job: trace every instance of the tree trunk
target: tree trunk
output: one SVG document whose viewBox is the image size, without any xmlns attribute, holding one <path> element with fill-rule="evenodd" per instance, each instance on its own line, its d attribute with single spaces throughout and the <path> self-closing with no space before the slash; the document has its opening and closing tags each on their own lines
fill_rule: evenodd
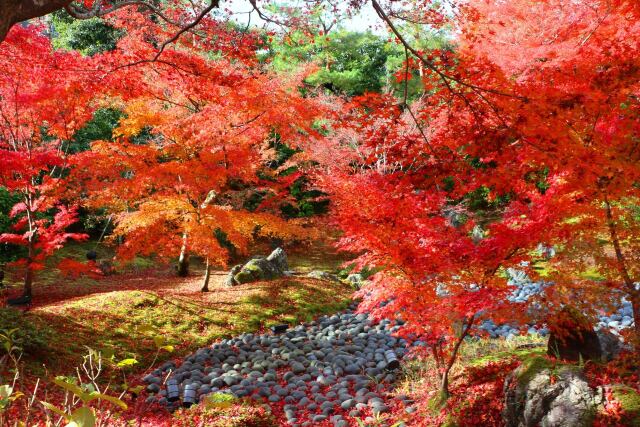
<svg viewBox="0 0 640 427">
<path fill-rule="evenodd" d="M 604 195 L 606 218 L 612 245 L 616 256 L 617 266 L 628 294 L 632 303 L 632 307 L 635 327 L 635 331 L 634 344 L 636 348 L 640 348 L 640 291 L 636 290 L 634 281 L 630 275 L 626 258 L 623 251 L 617 232 L 617 224 L 613 216 L 611 206 L 606 193 Z"/>
<path fill-rule="evenodd" d="M 449 383 L 449 374 L 458 357 L 460 348 L 474 323 L 475 319 L 475 314 L 469 318 L 463 320 L 460 334 L 453 348 L 447 364 L 444 369 L 443 373 L 441 375 L 440 398 L 443 405 L 450 396 Z"/>
<path fill-rule="evenodd" d="M 24 278 L 24 282 L 23 295 L 26 296 L 30 297 L 32 296 L 32 292 L 33 276 L 34 276 L 33 269 L 31 266 L 31 262 L 29 261 L 27 265 Z"/>
<path fill-rule="evenodd" d="M 442 376 L 440 390 L 440 401 L 443 405 L 450 396 L 449 385 L 449 374 L 450 370 L 447 369 Z"/>
<path fill-rule="evenodd" d="M 32 289 L 34 274 L 34 272 L 32 264 L 34 255 L 34 238 L 32 234 L 28 241 L 28 254 L 24 279 L 24 284 L 23 295 L 30 297 L 32 296 Z M 32 228 L 30 225 L 30 229 Z"/>
<path fill-rule="evenodd" d="M 0 0 L 0 42 L 2 42 L 13 25 L 20 22 L 37 17 L 43 16 L 58 10 L 71 3 L 72 0 L 49 0 L 45 1 L 39 0 Z"/>
<path fill-rule="evenodd" d="M 208 257 L 206 260 L 206 264 L 205 273 L 203 281 L 203 285 L 201 289 L 201 292 L 209 292 L 209 284 L 211 272 L 211 268 Z"/>
<path fill-rule="evenodd" d="M 183 242 L 180 253 L 177 266 L 177 272 L 178 276 L 183 277 L 187 277 L 189 274 L 189 256 L 187 246 L 187 235 L 185 232 L 183 235 Z"/>
</svg>

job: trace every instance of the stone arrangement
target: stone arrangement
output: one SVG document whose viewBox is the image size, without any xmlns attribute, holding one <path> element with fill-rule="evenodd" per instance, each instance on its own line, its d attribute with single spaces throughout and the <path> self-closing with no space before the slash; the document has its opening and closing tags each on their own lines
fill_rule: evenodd
<svg viewBox="0 0 640 427">
<path fill-rule="evenodd" d="M 543 292 L 544 288 L 553 284 L 549 282 L 540 281 L 536 282 L 531 280 L 527 274 L 520 270 L 514 269 L 508 269 L 509 283 L 513 288 L 512 292 L 507 298 L 510 302 L 526 303 L 530 298 Z M 599 320 L 595 327 L 598 329 L 609 329 L 614 333 L 619 333 L 622 329 L 632 327 L 634 323 L 631 303 L 624 298 L 621 298 L 617 312 L 609 315 L 603 314 L 599 316 Z M 497 324 L 489 319 L 482 322 L 478 328 L 485 330 L 493 338 L 503 337 L 504 338 L 512 338 L 521 334 L 517 324 Z M 528 325 L 528 333 L 533 334 L 535 333 L 544 336 L 548 335 L 549 331 L 545 326 L 532 325 Z M 639 283 L 636 287 L 640 287 Z"/>
<path fill-rule="evenodd" d="M 335 426 L 349 426 L 345 417 L 363 417 L 385 413 L 391 409 L 387 393 L 395 380 L 399 361 L 408 352 L 407 341 L 391 336 L 400 326 L 386 319 L 375 325 L 366 314 L 354 314 L 352 305 L 347 311 L 331 316 L 324 316 L 312 322 L 289 329 L 282 334 L 245 334 L 216 343 L 210 347 L 202 348 L 184 359 L 181 365 L 167 362 L 143 379 L 148 385 L 149 401 L 166 405 L 171 409 L 181 405 L 188 406 L 201 400 L 208 394 L 216 392 L 230 393 L 239 398 L 248 398 L 258 402 L 263 402 L 281 410 L 290 425 L 309 426 L 327 420 Z M 167 385 L 178 386 L 172 395 L 167 395 Z M 407 411 L 411 411 L 411 402 L 406 400 Z"/>
<path fill-rule="evenodd" d="M 311 426 L 321 423 L 342 427 L 353 424 L 347 418 L 364 418 L 389 412 L 392 404 L 390 394 L 402 358 L 411 350 L 406 340 L 392 336 L 402 325 L 401 321 L 384 320 L 376 324 L 365 314 L 355 314 L 353 303 L 347 311 L 291 328 L 284 326 L 272 328 L 273 333 L 240 335 L 198 350 L 178 364 L 169 361 L 143 378 L 150 395 L 146 401 L 164 405 L 170 409 L 199 403 L 211 393 L 224 393 L 266 404 L 285 418 L 288 424 L 294 426 Z M 233 268 L 228 279 L 231 285 L 272 278 L 288 274 L 286 254 L 279 248 L 267 257 L 258 257 Z M 552 283 L 534 282 L 522 271 L 511 269 L 508 272 L 513 290 L 508 300 L 524 304 L 533 296 L 539 294 Z M 601 316 L 597 328 L 604 332 L 610 329 L 615 333 L 633 325 L 631 304 L 623 298 L 618 312 L 608 316 Z M 489 319 L 478 326 L 494 338 L 503 337 L 509 339 L 521 334 L 519 325 L 509 324 L 498 325 Z M 307 276 L 328 281 L 339 281 L 336 275 L 321 271 L 313 271 Z M 550 332 L 543 326 L 529 325 L 527 332 L 544 336 Z M 396 402 L 401 401 L 408 414 L 416 410 L 408 398 L 395 396 Z M 351 283 L 362 282 L 362 278 L 352 274 L 347 280 Z M 605 336 L 617 346 L 621 345 L 618 338 Z M 605 359 L 613 346 L 601 349 Z M 521 394 L 536 394 L 530 390 L 524 391 L 517 389 Z M 514 419 L 527 414 L 516 413 Z M 413 345 L 425 345 L 417 340 Z"/>
<path fill-rule="evenodd" d="M 258 256 L 253 258 L 243 265 L 242 264 L 234 266 L 229 273 L 225 282 L 226 286 L 233 286 L 263 280 L 268 280 L 284 276 L 289 274 L 288 269 L 288 263 L 286 254 L 282 248 L 276 248 L 268 257 Z"/>
</svg>

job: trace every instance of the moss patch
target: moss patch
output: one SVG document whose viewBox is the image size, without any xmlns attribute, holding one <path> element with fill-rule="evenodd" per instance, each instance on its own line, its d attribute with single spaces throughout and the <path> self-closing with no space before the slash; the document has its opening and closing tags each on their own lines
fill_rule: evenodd
<svg viewBox="0 0 640 427">
<path fill-rule="evenodd" d="M 622 385 L 614 385 L 612 388 L 613 395 L 620 403 L 624 412 L 624 419 L 627 424 L 632 427 L 640 427 L 640 394 L 634 389 L 628 386 Z"/>
<path fill-rule="evenodd" d="M 351 290 L 346 286 L 338 284 L 327 286 L 325 282 L 303 278 L 294 280 L 287 278 L 228 288 L 222 284 L 225 275 L 221 274 L 213 277 L 210 293 L 199 293 L 200 278 L 180 280 L 176 278 L 156 279 L 149 277 L 147 281 L 157 281 L 156 288 L 136 281 L 132 284 L 148 289 L 132 290 L 126 289 L 126 284 L 114 284 L 110 290 L 103 285 L 95 286 L 101 293 L 85 295 L 34 309 L 27 315 L 36 330 L 48 330 L 46 341 L 50 344 L 45 358 L 38 354 L 26 355 L 27 373 L 41 377 L 44 373 L 41 365 L 46 362 L 48 371 L 63 374 L 79 364 L 87 346 L 108 354 L 114 354 L 117 360 L 132 358 L 138 361 L 130 373 L 147 369 L 156 357 L 157 349 L 155 337 L 163 337 L 164 345 L 173 345 L 174 352 L 160 351 L 156 363 L 184 355 L 220 339 L 246 332 L 254 332 L 275 323 L 295 323 L 308 320 L 318 315 L 337 311 L 347 306 L 350 300 Z"/>
<path fill-rule="evenodd" d="M 535 357 L 543 357 L 546 353 L 546 347 L 534 347 L 532 348 L 516 348 L 504 351 L 500 351 L 482 356 L 473 360 L 468 363 L 468 366 L 473 367 L 482 366 L 492 362 L 498 362 L 514 357 L 522 361 L 526 361 Z"/>
<path fill-rule="evenodd" d="M 517 379 L 520 386 L 523 386 L 527 384 L 539 373 L 547 369 L 551 370 L 554 368 L 554 364 L 546 358 L 539 356 L 534 356 L 523 361 L 522 365 L 518 368 Z"/>
</svg>

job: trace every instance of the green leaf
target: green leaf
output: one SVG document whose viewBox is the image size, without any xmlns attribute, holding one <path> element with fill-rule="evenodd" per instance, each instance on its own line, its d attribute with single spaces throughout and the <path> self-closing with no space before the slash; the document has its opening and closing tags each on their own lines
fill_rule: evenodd
<svg viewBox="0 0 640 427">
<path fill-rule="evenodd" d="M 164 346 L 163 346 L 159 349 L 166 350 L 168 352 L 173 352 L 175 348 L 174 347 L 173 345 L 166 345 Z"/>
<path fill-rule="evenodd" d="M 158 335 L 153 337 L 154 342 L 157 348 L 160 349 L 165 344 L 166 340 L 164 336 L 163 336 Z"/>
<path fill-rule="evenodd" d="M 75 410 L 71 415 L 71 422 L 66 427 L 94 427 L 96 421 L 95 416 L 91 408 L 84 406 Z"/>
<path fill-rule="evenodd" d="M 44 401 L 40 401 L 41 404 L 47 409 L 62 417 L 68 421 L 70 421 L 71 417 L 63 411 L 58 408 L 55 406 L 49 403 Z"/>
<path fill-rule="evenodd" d="M 99 393 L 92 393 L 88 401 L 97 400 L 104 400 L 112 403 L 120 407 L 125 411 L 128 407 L 125 402 L 124 402 L 120 399 L 113 396 L 111 396 Z"/>
<path fill-rule="evenodd" d="M 114 350 L 110 348 L 106 348 L 101 350 L 101 354 L 104 359 L 113 359 L 113 358 L 115 355 Z"/>
<path fill-rule="evenodd" d="M 60 387 L 70 392 L 80 398 L 84 403 L 88 399 L 89 395 L 86 393 L 78 386 L 69 382 L 62 378 L 58 377 L 58 378 L 54 379 L 54 383 Z"/>
<path fill-rule="evenodd" d="M 206 396 L 203 402 L 207 409 L 221 408 L 227 408 L 232 406 L 235 399 L 233 396 L 225 393 L 214 393 Z"/>
<path fill-rule="evenodd" d="M 120 367 L 125 367 L 132 366 L 138 363 L 137 359 L 129 358 L 128 359 L 124 359 L 117 363 L 117 366 Z"/>
<path fill-rule="evenodd" d="M 141 393 L 143 391 L 145 387 L 142 385 L 137 385 L 139 386 L 132 387 L 128 387 L 127 389 L 128 391 L 137 395 Z"/>
<path fill-rule="evenodd" d="M 9 385 L 3 385 L 1 386 L 0 387 L 0 398 L 5 399 L 11 396 L 13 392 L 13 387 L 12 387 Z"/>
</svg>

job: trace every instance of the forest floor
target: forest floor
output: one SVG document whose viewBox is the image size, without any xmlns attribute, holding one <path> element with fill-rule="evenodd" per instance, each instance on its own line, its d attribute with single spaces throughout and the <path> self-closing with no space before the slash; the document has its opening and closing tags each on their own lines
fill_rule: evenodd
<svg viewBox="0 0 640 427">
<path fill-rule="evenodd" d="M 351 301 L 353 289 L 348 285 L 307 278 L 304 273 L 316 269 L 336 272 L 346 260 L 321 248 L 311 248 L 289 254 L 290 267 L 300 275 L 228 288 L 224 286 L 225 271 L 213 272 L 209 293 L 200 293 L 202 265 L 193 260 L 191 276 L 184 278 L 177 277 L 172 267 L 159 268 L 152 260 L 136 259 L 117 274 L 97 280 L 85 277 L 71 279 L 60 276 L 54 269 L 45 270 L 34 288 L 34 305 L 27 311 L 0 309 L 0 331 L 18 327 L 25 332 L 18 387 L 26 396 L 17 400 L 3 420 L 22 419 L 37 381 L 40 380 L 34 406 L 37 419 L 45 417 L 37 400 L 63 405 L 65 393 L 50 382 L 57 375 L 73 376 L 91 349 L 102 354 L 101 374 L 97 382 L 110 395 L 119 395 L 124 389 L 135 390 L 144 375 L 167 360 L 178 360 L 200 348 L 222 339 L 248 332 L 262 332 L 272 324 L 288 323 L 293 325 L 344 309 Z M 429 357 L 406 359 L 395 393 L 407 396 L 416 401 L 417 413 L 405 413 L 402 409 L 361 425 L 389 426 L 404 420 L 409 425 L 501 425 L 504 377 L 519 363 L 546 354 L 546 339 L 531 334 L 513 339 L 474 339 L 467 343 L 453 372 L 452 395 L 445 411 L 430 404 L 438 388 L 435 368 Z M 133 425 L 210 426 L 260 426 L 283 425 L 283 421 L 273 418 L 264 407 L 238 402 L 229 408 L 199 406 L 171 413 L 145 405 L 145 392 L 136 400 L 130 391 L 123 396 L 130 408 L 124 415 L 127 420 L 139 420 Z M 91 244 L 71 245 L 62 255 L 82 259 Z M 0 374 L 0 384 L 10 383 L 15 373 L 7 369 Z M 102 425 L 120 425 L 113 418 Z M 19 286 L 4 292 L 8 294 L 19 292 Z M 99 409 L 113 408 L 101 402 Z M 107 417 L 117 417 L 106 410 Z M 5 368 L 11 367 L 4 358 Z"/>
<path fill-rule="evenodd" d="M 97 279 L 87 277 L 65 278 L 52 268 L 42 271 L 34 288 L 33 305 L 26 311 L 0 308 L 0 331 L 19 328 L 25 332 L 18 343 L 24 350 L 21 361 L 20 389 L 27 390 L 35 386 L 36 379 L 48 380 L 57 375 L 73 375 L 90 349 L 100 352 L 103 358 L 101 384 L 109 384 L 112 394 L 117 394 L 125 379 L 130 387 L 147 371 L 167 360 L 177 359 L 221 339 L 247 332 L 263 331 L 271 325 L 281 323 L 295 324 L 344 309 L 351 300 L 353 288 L 340 283 L 331 283 L 298 275 L 265 282 L 258 282 L 230 288 L 223 285 L 227 271 L 213 271 L 208 293 L 200 292 L 203 267 L 197 260 L 192 260 L 190 277 L 177 278 L 173 267 L 160 267 L 150 260 L 136 259 L 117 274 Z M 335 271 L 344 260 L 335 254 L 325 257 L 320 263 L 317 249 L 300 254 L 292 253 L 290 257 L 291 268 L 302 274 L 314 266 Z M 55 258 L 70 257 L 81 260 L 93 245 L 86 243 L 69 246 Z M 20 294 L 19 282 L 8 277 L 8 289 L 4 290 L 4 298 Z M 56 389 L 40 387 L 39 400 L 56 395 Z M 12 372 L 1 372 L 1 383 L 11 383 Z"/>
</svg>

